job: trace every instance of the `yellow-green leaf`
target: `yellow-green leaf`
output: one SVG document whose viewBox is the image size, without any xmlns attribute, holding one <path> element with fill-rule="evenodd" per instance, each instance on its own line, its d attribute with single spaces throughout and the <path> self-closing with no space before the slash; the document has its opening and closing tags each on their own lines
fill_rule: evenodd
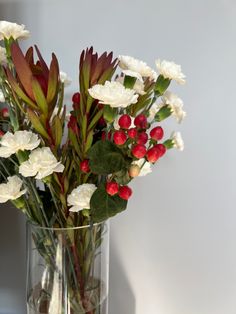
<svg viewBox="0 0 236 314">
<path fill-rule="evenodd" d="M 47 132 L 44 127 L 39 118 L 35 113 L 33 110 L 29 109 L 27 109 L 28 117 L 32 124 L 34 128 L 38 133 L 44 137 L 44 138 L 49 139 L 49 136 Z"/>
</svg>

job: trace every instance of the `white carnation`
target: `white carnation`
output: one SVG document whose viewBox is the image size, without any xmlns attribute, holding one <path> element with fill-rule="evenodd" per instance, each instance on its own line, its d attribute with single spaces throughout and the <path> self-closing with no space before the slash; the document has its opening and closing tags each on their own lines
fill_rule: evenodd
<svg viewBox="0 0 236 314">
<path fill-rule="evenodd" d="M 127 76 L 133 77 L 142 82 L 143 82 L 143 79 L 141 75 L 137 72 L 136 72 L 129 70 L 122 70 L 122 71 L 126 77 Z"/>
<path fill-rule="evenodd" d="M 143 95 L 147 93 L 144 90 L 145 87 L 143 81 L 140 81 L 138 78 L 135 82 L 135 83 L 132 89 L 137 93 L 140 95 Z M 116 81 L 122 83 L 120 84 L 124 85 L 124 76 L 119 76 L 116 80 Z"/>
<path fill-rule="evenodd" d="M 140 167 L 140 172 L 138 176 L 145 176 L 150 173 L 152 172 L 151 163 L 148 162 L 143 158 L 140 159 L 132 162 L 132 165 L 136 165 Z"/>
<path fill-rule="evenodd" d="M 72 193 L 68 196 L 67 201 L 69 206 L 72 206 L 69 210 L 73 212 L 77 212 L 84 209 L 90 209 L 90 200 L 93 194 L 97 188 L 94 184 L 90 184 L 86 183 L 79 186 L 71 192 Z"/>
<path fill-rule="evenodd" d="M 4 103 L 5 102 L 5 98 L 3 93 L 0 89 L 0 102 Z"/>
<path fill-rule="evenodd" d="M 109 105 L 112 107 L 122 107 L 124 108 L 128 106 L 137 102 L 138 96 L 135 92 L 134 90 L 125 88 L 120 82 L 114 81 L 115 82 L 106 81 L 104 85 L 97 84 L 88 90 L 89 94 L 95 99 L 97 99 L 103 104 Z"/>
<path fill-rule="evenodd" d="M 7 62 L 6 49 L 0 46 L 0 64 L 6 64 Z"/>
<path fill-rule="evenodd" d="M 36 179 L 42 179 L 50 175 L 54 172 L 63 172 L 64 168 L 64 164 L 63 166 L 60 161 L 59 163 L 56 158 L 48 147 L 44 147 L 42 148 L 38 148 L 31 152 L 30 156 L 29 154 L 29 159 L 21 164 L 19 168 L 19 173 L 20 173 L 25 177 L 31 177 L 36 176 Z"/>
<path fill-rule="evenodd" d="M 72 80 L 65 72 L 61 71 L 60 72 L 60 80 L 64 85 L 65 87 L 69 86 L 72 82 Z"/>
<path fill-rule="evenodd" d="M 13 133 L 8 132 L 5 134 L 3 136 L 0 143 L 1 147 L 0 148 L 0 157 L 5 158 L 7 158 L 16 153 L 20 150 L 22 151 L 27 150 L 32 150 L 39 146 L 40 142 L 40 141 L 37 134 L 35 134 L 30 131 L 22 130 L 24 131 L 16 131 L 13 135 Z"/>
<path fill-rule="evenodd" d="M 158 70 L 163 77 L 172 80 L 172 79 L 176 81 L 177 83 L 181 84 L 185 84 L 185 75 L 182 73 L 181 66 L 169 61 L 163 60 L 162 62 L 159 58 L 157 61 L 156 59 L 156 65 L 158 69 Z"/>
<path fill-rule="evenodd" d="M 180 132 L 173 132 L 171 136 L 171 137 L 174 147 L 181 151 L 185 150 L 184 149 L 184 142 L 183 140 Z"/>
<path fill-rule="evenodd" d="M 21 196 L 26 193 L 27 189 L 21 190 L 23 183 L 23 182 L 17 175 L 10 177 L 7 178 L 8 181 L 9 182 L 0 184 L 0 203 L 4 203 L 8 201 L 9 200 L 13 200 L 17 199 Z"/>
<path fill-rule="evenodd" d="M 183 109 L 183 104 L 184 106 L 182 99 L 181 99 L 175 94 L 169 91 L 166 91 L 163 96 L 162 98 L 163 102 L 163 105 L 169 105 L 170 109 L 171 107 L 172 114 L 176 119 L 178 123 L 181 123 L 184 118 L 186 117 L 186 113 Z"/>
<path fill-rule="evenodd" d="M 3 40 L 4 38 L 9 39 L 12 37 L 14 40 L 22 38 L 20 39 L 23 39 L 28 38 L 30 34 L 28 30 L 25 30 L 25 25 L 21 25 L 14 23 L 6 21 L 0 21 L 0 40 Z"/>
<path fill-rule="evenodd" d="M 130 70 L 130 71 L 138 73 L 141 77 L 148 77 L 153 78 L 153 70 L 144 62 L 134 58 L 130 56 L 125 56 L 121 55 L 118 57 L 119 61 L 119 65 L 121 69 L 126 70 Z"/>
</svg>

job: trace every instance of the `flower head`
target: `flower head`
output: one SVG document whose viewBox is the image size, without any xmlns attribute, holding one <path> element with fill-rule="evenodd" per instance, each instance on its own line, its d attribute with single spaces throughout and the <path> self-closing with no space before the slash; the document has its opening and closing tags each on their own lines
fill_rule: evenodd
<svg viewBox="0 0 236 314">
<path fill-rule="evenodd" d="M 21 190 L 23 183 L 23 182 L 17 175 L 10 177 L 7 178 L 8 181 L 9 182 L 0 184 L 0 203 L 4 203 L 8 201 L 9 200 L 13 200 L 17 199 L 21 196 L 26 193 L 27 189 Z"/>
<path fill-rule="evenodd" d="M 28 30 L 25 30 L 25 25 L 21 25 L 14 23 L 6 21 L 0 21 L 0 40 L 3 40 L 4 38 L 9 39 L 12 37 L 14 40 L 19 39 L 24 39 L 28 38 L 30 34 Z"/>
<path fill-rule="evenodd" d="M 152 164 L 148 162 L 143 158 L 140 159 L 135 161 L 133 161 L 131 165 L 137 165 L 140 169 L 139 175 L 137 176 L 145 176 L 150 173 L 152 172 L 151 165 Z"/>
<path fill-rule="evenodd" d="M 169 105 L 171 109 L 173 115 L 176 119 L 178 123 L 181 123 L 184 118 L 185 118 L 186 114 L 186 113 L 183 109 L 183 102 L 176 94 L 169 92 L 171 91 L 166 91 L 162 98 L 163 102 L 163 105 Z"/>
<path fill-rule="evenodd" d="M 71 78 L 64 72 L 62 71 L 60 71 L 60 80 L 64 85 L 65 87 L 69 86 L 72 82 Z"/>
<path fill-rule="evenodd" d="M 5 98 L 3 93 L 0 89 L 0 102 L 4 103 L 5 102 Z"/>
<path fill-rule="evenodd" d="M 2 64 L 6 64 L 7 63 L 6 50 L 6 49 L 0 46 L 0 66 Z"/>
<path fill-rule="evenodd" d="M 48 147 L 44 147 L 42 148 L 38 148 L 31 152 L 30 156 L 29 154 L 29 159 L 21 164 L 19 168 L 19 173 L 23 175 L 25 177 L 31 177 L 36 176 L 36 179 L 42 179 L 50 175 L 54 172 L 63 172 L 64 168 L 64 164 L 63 166 L 60 161 L 59 163 L 56 158 Z"/>
<path fill-rule="evenodd" d="M 21 150 L 21 151 L 28 150 L 32 150 L 39 146 L 40 142 L 38 135 L 35 134 L 30 131 L 22 130 L 24 131 L 17 131 L 13 134 L 14 133 L 7 132 L 2 138 L 0 144 L 1 145 L 0 150 L 0 157 L 5 158 L 7 158 Z"/>
<path fill-rule="evenodd" d="M 71 192 L 67 199 L 69 207 L 70 206 L 72 206 L 69 210 L 73 212 L 77 212 L 84 209 L 90 209 L 90 200 L 97 187 L 93 184 L 86 183 L 79 186 Z"/>
<path fill-rule="evenodd" d="M 185 75 L 182 73 L 181 66 L 169 61 L 163 60 L 162 62 L 159 58 L 157 61 L 156 59 L 156 65 L 158 70 L 163 77 L 171 80 L 175 80 L 177 83 L 181 84 L 185 84 Z"/>
<path fill-rule="evenodd" d="M 116 81 L 112 82 L 106 80 L 105 85 L 103 85 L 97 84 L 88 90 L 89 94 L 95 99 L 97 99 L 103 104 L 109 105 L 112 107 L 122 107 L 124 108 L 128 106 L 137 102 L 138 96 L 135 92 L 134 90 L 125 88 L 122 84 Z"/>
<path fill-rule="evenodd" d="M 127 70 L 131 71 L 126 75 L 135 76 L 134 74 L 133 75 L 129 75 L 133 72 L 133 73 L 138 73 L 141 77 L 148 77 L 153 78 L 153 70 L 144 62 L 134 58 L 130 56 L 125 56 L 121 55 L 118 57 L 119 61 L 119 65 L 122 70 Z"/>
<path fill-rule="evenodd" d="M 184 142 L 183 140 L 180 132 L 173 132 L 171 136 L 172 142 L 173 143 L 173 147 L 177 148 L 178 150 L 183 151 L 184 149 Z"/>
</svg>

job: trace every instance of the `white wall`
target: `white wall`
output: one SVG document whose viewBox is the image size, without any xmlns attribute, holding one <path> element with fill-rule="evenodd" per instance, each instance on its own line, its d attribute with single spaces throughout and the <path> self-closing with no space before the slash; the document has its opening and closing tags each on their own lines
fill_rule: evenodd
<svg viewBox="0 0 236 314">
<path fill-rule="evenodd" d="M 18 22 L 24 22 L 32 32 L 32 42 L 38 43 L 44 55 L 49 58 L 50 51 L 55 51 L 60 60 L 61 68 L 73 77 L 75 89 L 79 54 L 84 47 L 92 45 L 100 52 L 104 50 L 113 50 L 115 54 L 128 54 L 147 61 L 151 66 L 156 58 L 172 59 L 181 64 L 187 76 L 187 85 L 181 88 L 172 83 L 172 90 L 178 93 L 184 100 L 188 116 L 183 125 L 179 126 L 173 121 L 167 125 L 167 134 L 173 128 L 180 129 L 185 139 L 186 148 L 183 153 L 171 152 L 156 166 L 154 173 L 142 179 L 138 179 L 133 185 L 135 192 L 126 212 L 112 220 L 111 253 L 110 314 L 236 314 L 236 241 L 235 182 L 236 174 L 235 123 L 236 105 L 235 101 L 236 45 L 236 2 L 232 0 L 164 1 L 156 0 L 136 1 L 132 0 L 68 1 L 32 1 L 21 7 L 22 16 L 18 18 Z M 14 6 L 7 15 L 14 16 Z"/>
</svg>

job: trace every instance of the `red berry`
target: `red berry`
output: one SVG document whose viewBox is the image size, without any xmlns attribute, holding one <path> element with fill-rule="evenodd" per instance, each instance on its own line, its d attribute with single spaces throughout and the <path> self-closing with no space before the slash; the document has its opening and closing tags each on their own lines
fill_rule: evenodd
<svg viewBox="0 0 236 314">
<path fill-rule="evenodd" d="M 118 183 L 117 183 L 113 181 L 114 182 L 107 182 L 106 187 L 106 192 L 110 195 L 112 196 L 118 193 L 119 189 L 119 187 Z"/>
<path fill-rule="evenodd" d="M 4 118 L 8 118 L 9 116 L 9 112 L 8 107 L 7 109 L 6 107 L 1 110 L 2 115 Z"/>
<path fill-rule="evenodd" d="M 121 198 L 125 200 L 127 200 L 131 197 L 132 193 L 132 189 L 127 186 L 121 186 L 119 192 L 120 199 Z"/>
<path fill-rule="evenodd" d="M 106 126 L 106 122 L 104 118 L 102 117 L 101 117 L 98 122 L 98 126 L 101 128 L 107 127 Z"/>
<path fill-rule="evenodd" d="M 119 131 L 115 131 L 113 137 L 114 141 L 116 145 L 122 145 L 126 142 L 127 138 L 127 137 L 124 131 L 122 130 L 117 130 Z"/>
<path fill-rule="evenodd" d="M 107 132 L 109 133 L 107 135 L 105 131 L 103 131 L 101 137 L 101 138 L 103 141 L 108 140 L 112 139 L 111 138 L 111 131 Z"/>
<path fill-rule="evenodd" d="M 5 133 L 1 130 L 0 131 L 0 138 L 4 136 Z"/>
<path fill-rule="evenodd" d="M 132 152 L 133 156 L 134 156 L 139 159 L 144 157 L 146 153 L 146 148 L 145 146 L 141 144 L 139 144 L 135 145 L 132 149 Z"/>
<path fill-rule="evenodd" d="M 137 144 L 146 144 L 148 140 L 148 136 L 146 132 L 144 131 L 143 131 L 139 133 L 137 137 Z"/>
<path fill-rule="evenodd" d="M 90 172 L 89 161 L 90 160 L 86 159 L 82 161 L 81 160 L 80 166 L 80 170 L 85 173 L 86 173 Z"/>
<path fill-rule="evenodd" d="M 77 124 L 77 120 L 76 117 L 75 117 L 72 115 L 71 114 L 68 124 L 68 128 L 72 130 L 73 132 L 77 134 L 79 133 L 79 129 Z"/>
<path fill-rule="evenodd" d="M 155 148 L 159 151 L 160 155 L 161 158 L 166 152 L 166 147 L 162 144 L 157 144 L 153 147 Z"/>
<path fill-rule="evenodd" d="M 154 128 L 150 131 L 150 134 L 151 138 L 157 141 L 162 139 L 164 135 L 164 131 L 163 131 L 162 127 L 158 126 Z"/>
<path fill-rule="evenodd" d="M 144 114 L 140 114 L 135 118 L 134 122 L 135 126 L 142 129 L 146 129 L 148 126 L 147 118 Z"/>
<path fill-rule="evenodd" d="M 128 130 L 128 137 L 131 138 L 135 138 L 137 135 L 137 129 L 136 128 L 132 128 Z"/>
<path fill-rule="evenodd" d="M 78 92 L 74 94 L 72 98 L 72 102 L 75 104 L 80 104 L 80 93 Z"/>
<path fill-rule="evenodd" d="M 149 162 L 154 163 L 159 159 L 160 155 L 160 154 L 159 150 L 154 147 L 150 149 L 147 152 L 146 157 Z"/>
<path fill-rule="evenodd" d="M 125 114 L 121 116 L 118 121 L 119 126 L 124 129 L 129 129 L 130 125 L 131 127 L 131 121 L 132 123 L 131 117 L 127 114 Z"/>
</svg>

